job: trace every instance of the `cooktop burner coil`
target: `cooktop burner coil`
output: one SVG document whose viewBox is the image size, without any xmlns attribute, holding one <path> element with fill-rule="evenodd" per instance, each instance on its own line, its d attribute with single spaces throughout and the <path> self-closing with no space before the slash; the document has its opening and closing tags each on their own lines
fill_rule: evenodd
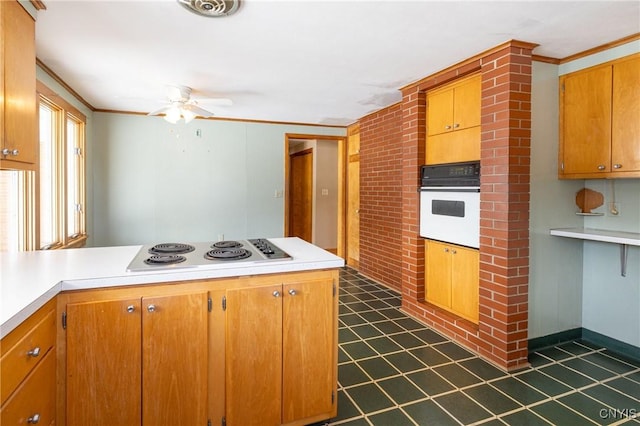
<svg viewBox="0 0 640 426">
<path fill-rule="evenodd" d="M 251 251 L 245 249 L 239 248 L 232 248 L 230 249 L 224 248 L 218 249 L 211 250 L 206 253 L 204 257 L 210 260 L 233 260 L 246 259 L 252 255 Z"/>
<path fill-rule="evenodd" d="M 154 246 L 149 249 L 149 253 L 158 255 L 171 254 L 183 254 L 191 252 L 195 250 L 194 246 L 188 244 L 178 243 L 162 243 Z"/>
<path fill-rule="evenodd" d="M 243 246 L 240 242 L 236 241 L 228 240 L 224 240 L 226 241 L 219 241 L 211 245 L 212 248 L 238 248 Z"/>
<path fill-rule="evenodd" d="M 178 255 L 153 255 L 148 258 L 144 260 L 144 263 L 150 265 L 168 265 L 177 264 L 186 261 L 186 257 Z"/>
</svg>

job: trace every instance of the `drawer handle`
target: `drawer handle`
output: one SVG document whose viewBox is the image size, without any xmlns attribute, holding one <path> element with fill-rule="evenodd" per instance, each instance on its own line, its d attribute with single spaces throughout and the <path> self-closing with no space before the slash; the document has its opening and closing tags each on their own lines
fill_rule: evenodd
<svg viewBox="0 0 640 426">
<path fill-rule="evenodd" d="M 622 168 L 622 165 L 618 163 L 614 164 L 614 169 L 618 169 Z"/>
<path fill-rule="evenodd" d="M 28 418 L 27 421 L 28 424 L 36 424 L 38 423 L 40 419 L 40 415 L 38 414 L 34 414 L 33 416 Z"/>
<path fill-rule="evenodd" d="M 38 357 L 40 353 L 40 349 L 39 347 L 35 347 L 35 348 L 27 352 L 27 355 L 33 357 Z"/>
<path fill-rule="evenodd" d="M 597 168 L 599 170 L 605 170 L 606 166 L 605 168 L 605 165 L 598 165 Z"/>
</svg>

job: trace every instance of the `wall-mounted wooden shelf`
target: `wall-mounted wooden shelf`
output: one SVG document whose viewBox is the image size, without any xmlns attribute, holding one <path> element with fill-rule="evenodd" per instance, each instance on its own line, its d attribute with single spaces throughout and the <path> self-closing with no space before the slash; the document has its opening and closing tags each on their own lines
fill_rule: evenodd
<svg viewBox="0 0 640 426">
<path fill-rule="evenodd" d="M 549 230 L 551 235 L 570 238 L 620 244 L 620 250 L 621 276 L 625 277 L 627 264 L 628 250 L 628 245 L 640 246 L 640 233 L 606 230 L 587 228 L 557 228 Z"/>
</svg>

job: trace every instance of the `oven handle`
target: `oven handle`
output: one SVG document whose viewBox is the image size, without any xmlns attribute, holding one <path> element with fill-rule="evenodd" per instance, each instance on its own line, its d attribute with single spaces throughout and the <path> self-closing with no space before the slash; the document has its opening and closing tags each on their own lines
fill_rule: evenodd
<svg viewBox="0 0 640 426">
<path fill-rule="evenodd" d="M 417 192 L 480 192 L 480 187 L 420 187 Z"/>
</svg>

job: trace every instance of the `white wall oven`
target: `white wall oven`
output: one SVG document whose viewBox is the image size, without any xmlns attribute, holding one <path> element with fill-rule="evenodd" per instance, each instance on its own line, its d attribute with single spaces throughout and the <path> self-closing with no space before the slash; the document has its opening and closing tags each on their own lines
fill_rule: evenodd
<svg viewBox="0 0 640 426">
<path fill-rule="evenodd" d="M 421 167 L 420 208 L 420 236 L 426 238 L 474 248 L 479 248 L 480 174 L 480 161 L 470 162 L 427 165 Z"/>
</svg>

